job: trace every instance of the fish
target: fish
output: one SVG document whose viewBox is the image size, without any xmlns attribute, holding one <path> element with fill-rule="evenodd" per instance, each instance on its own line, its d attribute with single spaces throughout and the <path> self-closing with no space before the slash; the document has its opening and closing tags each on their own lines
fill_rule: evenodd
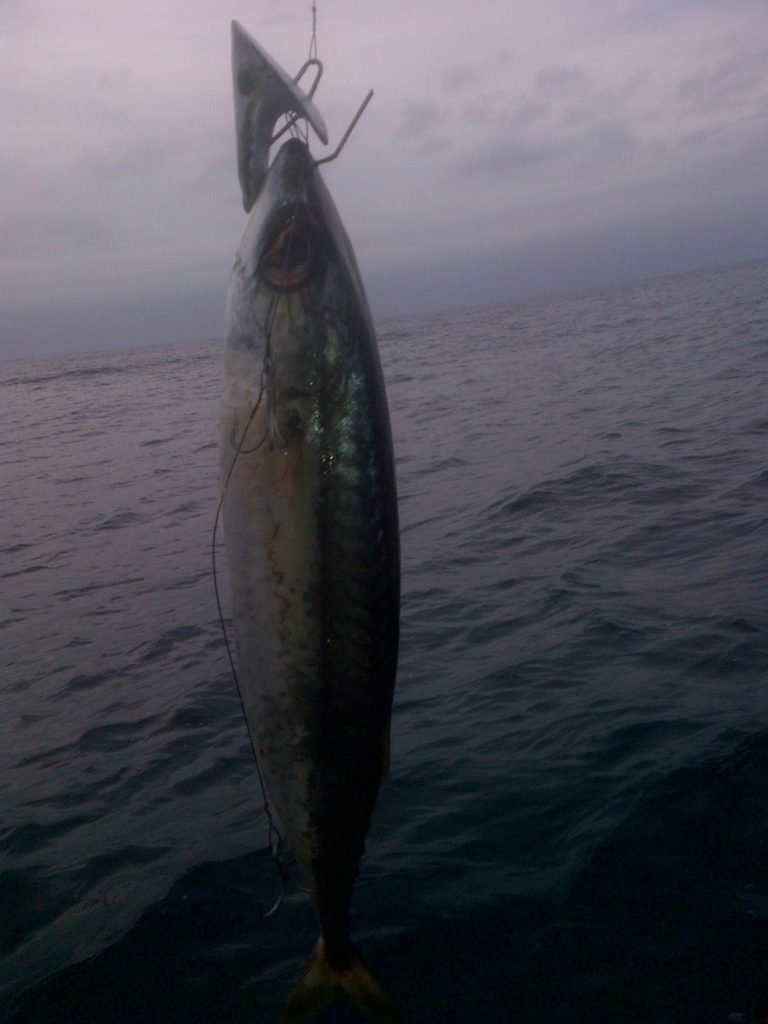
<svg viewBox="0 0 768 1024">
<path fill-rule="evenodd" d="M 219 430 L 221 504 L 240 695 L 269 810 L 306 877 L 321 933 L 302 977 L 285 1006 L 285 1024 L 307 1022 L 341 993 L 381 1024 L 401 1024 L 405 1017 L 353 945 L 348 922 L 353 891 L 379 789 L 388 769 L 391 715 L 398 654 L 400 591 L 399 531 L 393 444 L 383 375 L 364 285 L 350 241 L 305 139 L 293 137 L 284 142 L 270 164 L 265 156 L 276 118 L 289 110 L 307 119 L 321 138 L 325 128 L 317 110 L 240 25 L 233 23 L 233 68 L 240 182 L 248 219 L 232 267 L 227 298 L 224 365 L 225 383 Z"/>
</svg>

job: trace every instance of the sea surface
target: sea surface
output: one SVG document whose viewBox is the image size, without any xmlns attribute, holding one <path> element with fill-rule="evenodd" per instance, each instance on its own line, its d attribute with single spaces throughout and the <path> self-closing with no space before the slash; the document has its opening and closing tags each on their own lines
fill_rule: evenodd
<svg viewBox="0 0 768 1024">
<path fill-rule="evenodd" d="M 403 547 L 402 646 L 394 715 L 390 780 L 380 795 L 355 895 L 353 930 L 361 948 L 416 1024 L 764 1024 L 768 1010 L 768 262 L 753 263 L 584 292 L 383 322 L 378 332 L 394 427 Z M 217 500 L 216 420 L 222 377 L 220 346 L 209 342 L 5 363 L 0 366 L 2 496 L 0 558 L 0 1020 L 16 1023 L 194 1024 L 274 1023 L 317 935 L 313 910 L 300 883 L 267 918 L 281 886 L 269 853 L 255 768 L 225 652 L 211 578 L 211 534 Z M 325 1023 L 362 1020 L 341 1002 L 323 1015 Z"/>
</svg>

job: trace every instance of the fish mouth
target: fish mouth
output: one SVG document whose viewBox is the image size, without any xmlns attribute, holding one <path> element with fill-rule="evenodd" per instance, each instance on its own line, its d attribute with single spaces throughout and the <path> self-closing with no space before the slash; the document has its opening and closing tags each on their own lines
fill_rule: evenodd
<svg viewBox="0 0 768 1024">
<path fill-rule="evenodd" d="M 282 145 L 276 157 L 270 170 L 271 175 L 280 182 L 280 187 L 284 194 L 288 195 L 301 196 L 304 192 L 311 176 L 315 165 L 307 144 L 302 140 L 295 138 L 291 138 Z"/>
<path fill-rule="evenodd" d="M 280 211 L 266 233 L 266 239 L 258 266 L 259 275 L 274 290 L 280 292 L 294 291 L 304 286 L 314 277 L 320 262 L 320 238 L 317 224 L 304 203 L 295 203 Z"/>
</svg>

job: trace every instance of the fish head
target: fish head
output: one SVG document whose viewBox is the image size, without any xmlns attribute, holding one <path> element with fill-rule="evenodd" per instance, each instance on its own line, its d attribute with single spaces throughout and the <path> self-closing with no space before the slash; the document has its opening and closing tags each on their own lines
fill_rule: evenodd
<svg viewBox="0 0 768 1024">
<path fill-rule="evenodd" d="M 262 377 L 267 350 L 278 377 L 295 389 L 306 389 L 317 376 L 317 362 L 332 337 L 341 346 L 364 330 L 372 332 L 367 301 L 351 244 L 328 191 L 306 143 L 293 137 L 283 144 L 266 173 L 261 190 L 251 210 L 231 274 L 227 313 L 228 377 L 255 380 Z"/>
<path fill-rule="evenodd" d="M 291 139 L 283 145 L 269 170 L 264 190 L 252 223 L 258 227 L 258 235 L 253 238 L 252 265 L 262 284 L 272 296 L 297 294 L 306 297 L 315 276 L 328 261 L 328 238 L 313 198 L 314 162 L 306 144 L 297 139 Z"/>
</svg>

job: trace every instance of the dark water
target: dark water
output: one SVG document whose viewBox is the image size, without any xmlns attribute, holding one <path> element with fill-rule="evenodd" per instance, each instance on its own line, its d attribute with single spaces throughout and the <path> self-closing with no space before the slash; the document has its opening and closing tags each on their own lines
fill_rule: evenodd
<svg viewBox="0 0 768 1024">
<path fill-rule="evenodd" d="M 354 902 L 354 935 L 415 1021 L 607 1024 L 764 1023 L 768 997 L 768 263 L 762 262 L 586 293 L 388 322 L 380 330 L 398 457 L 404 563 L 403 644 L 394 722 L 391 778 L 380 799 Z M 15 1022 L 274 1022 L 316 936 L 307 894 L 295 889 L 275 916 L 263 918 L 276 893 L 254 768 L 224 652 L 210 580 L 210 535 L 216 499 L 215 421 L 221 378 L 216 345 L 114 352 L 2 366 L 2 572 L 0 731 L 0 987 L 6 1020 Z M 352 1009 L 338 1004 L 324 1021 L 359 1021 Z"/>
</svg>

